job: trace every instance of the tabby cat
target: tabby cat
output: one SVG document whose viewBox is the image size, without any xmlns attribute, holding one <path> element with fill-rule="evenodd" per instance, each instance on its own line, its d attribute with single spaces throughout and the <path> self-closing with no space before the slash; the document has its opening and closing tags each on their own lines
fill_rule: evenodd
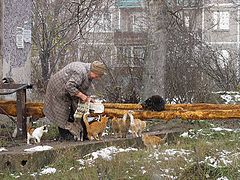
<svg viewBox="0 0 240 180">
<path fill-rule="evenodd" d="M 74 136 L 74 140 L 76 141 L 78 140 L 83 141 L 83 128 L 80 122 L 81 121 L 76 121 L 72 122 L 67 122 L 65 126 L 65 129 L 69 130 L 70 133 Z"/>
<path fill-rule="evenodd" d="M 121 118 L 113 117 L 112 121 L 111 122 L 111 127 L 114 134 L 116 138 L 120 137 L 121 138 L 126 138 L 126 136 L 129 130 L 130 126 L 130 119 L 127 119 L 126 115 L 124 115 L 123 118 Z"/>
<path fill-rule="evenodd" d="M 89 140 L 94 140 L 92 139 L 99 140 L 102 138 L 102 135 L 104 131 L 106 128 L 108 120 L 108 117 L 104 116 L 103 115 L 100 119 L 100 121 L 95 121 L 90 124 L 89 125 L 88 118 L 89 113 L 85 113 L 83 116 L 83 120 L 86 126 L 87 134 Z"/>
<path fill-rule="evenodd" d="M 160 145 L 164 144 L 167 138 L 168 134 L 167 132 L 166 135 L 162 138 L 158 136 L 154 135 L 150 135 L 144 134 L 142 136 L 142 140 L 144 144 L 147 148 L 156 148 L 160 147 Z"/>
</svg>

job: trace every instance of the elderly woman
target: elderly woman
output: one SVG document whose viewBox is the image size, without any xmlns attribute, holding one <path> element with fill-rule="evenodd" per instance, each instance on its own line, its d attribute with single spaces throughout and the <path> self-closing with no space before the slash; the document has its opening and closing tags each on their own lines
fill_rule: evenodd
<svg viewBox="0 0 240 180">
<path fill-rule="evenodd" d="M 59 131 L 61 139 L 71 139 L 71 135 L 69 131 L 65 129 L 65 125 L 68 121 L 73 122 L 74 120 L 73 116 L 76 109 L 78 101 L 84 102 L 93 101 L 87 94 L 89 87 L 91 86 L 92 80 L 99 80 L 106 71 L 106 67 L 103 63 L 98 61 L 95 61 L 91 63 L 73 62 L 69 64 L 52 76 L 51 77 L 48 83 L 44 103 L 44 107 L 43 111 L 45 115 L 50 121 L 58 126 Z"/>
</svg>

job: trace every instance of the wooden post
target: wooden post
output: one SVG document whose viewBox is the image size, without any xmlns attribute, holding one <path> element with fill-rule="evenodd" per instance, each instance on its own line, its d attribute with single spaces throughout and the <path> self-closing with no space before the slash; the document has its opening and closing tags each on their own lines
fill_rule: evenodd
<svg viewBox="0 0 240 180">
<path fill-rule="evenodd" d="M 26 116 L 26 89 L 21 89 L 16 92 L 17 100 L 16 104 L 17 112 L 17 124 L 18 132 L 17 136 L 21 136 L 24 140 L 27 136 L 26 119 L 27 119 Z"/>
<path fill-rule="evenodd" d="M 2 93 L 0 93 L 0 95 L 6 95 L 16 93 L 16 105 L 13 107 L 16 107 L 16 111 L 12 110 L 8 111 L 7 109 L 2 108 L 7 115 L 13 115 L 13 112 L 15 112 L 17 117 L 17 129 L 18 129 L 17 133 L 17 137 L 20 137 L 24 139 L 26 138 L 27 134 L 26 129 L 27 131 L 26 124 L 27 115 L 26 112 L 26 89 L 32 88 L 32 85 L 22 84 L 0 84 L 0 89 L 9 89 L 7 90 L 13 89 L 13 90 L 8 92 Z"/>
</svg>

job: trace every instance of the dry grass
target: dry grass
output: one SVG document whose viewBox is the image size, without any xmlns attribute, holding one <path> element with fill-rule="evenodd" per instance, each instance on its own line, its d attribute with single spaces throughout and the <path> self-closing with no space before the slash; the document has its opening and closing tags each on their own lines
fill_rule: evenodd
<svg viewBox="0 0 240 180">
<path fill-rule="evenodd" d="M 240 131 L 215 131 L 211 129 L 212 125 L 205 122 L 204 121 L 200 128 L 189 131 L 189 137 L 184 138 L 178 135 L 170 136 L 168 140 L 168 144 L 163 146 L 158 149 L 149 150 L 145 149 L 139 149 L 138 151 L 134 151 L 115 154 L 110 161 L 98 157 L 94 162 L 89 163 L 89 157 L 82 158 L 79 154 L 74 154 L 70 157 L 63 156 L 48 166 L 56 168 L 56 174 L 40 175 L 41 169 L 37 172 L 17 172 L 12 175 L 7 172 L 0 174 L 0 179 L 16 179 L 13 177 L 19 175 L 21 179 L 46 179 L 50 180 L 61 179 L 79 179 L 88 180 L 109 179 L 113 180 L 132 179 L 178 179 L 182 180 L 207 179 L 216 179 L 222 177 L 226 177 L 229 179 L 239 179 L 240 175 L 240 161 L 239 150 L 240 144 L 239 140 L 240 136 Z M 81 158 L 85 163 L 84 165 L 78 162 Z M 35 173 L 33 178 L 32 173 Z"/>
</svg>

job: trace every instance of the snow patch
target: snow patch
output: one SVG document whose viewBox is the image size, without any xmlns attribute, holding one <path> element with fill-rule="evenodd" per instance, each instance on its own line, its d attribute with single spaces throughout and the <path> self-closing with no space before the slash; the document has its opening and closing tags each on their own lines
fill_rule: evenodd
<svg viewBox="0 0 240 180">
<path fill-rule="evenodd" d="M 56 173 L 56 169 L 55 168 L 47 167 L 43 169 L 42 170 L 39 174 L 40 175 L 48 174 L 52 174 Z"/>
<path fill-rule="evenodd" d="M 31 152 L 44 151 L 49 150 L 53 148 L 54 147 L 48 146 L 37 146 L 32 148 L 26 149 L 23 150 L 27 152 Z"/>
<path fill-rule="evenodd" d="M 6 148 L 2 147 L 0 148 L 0 152 L 4 151 L 8 151 Z"/>
</svg>

